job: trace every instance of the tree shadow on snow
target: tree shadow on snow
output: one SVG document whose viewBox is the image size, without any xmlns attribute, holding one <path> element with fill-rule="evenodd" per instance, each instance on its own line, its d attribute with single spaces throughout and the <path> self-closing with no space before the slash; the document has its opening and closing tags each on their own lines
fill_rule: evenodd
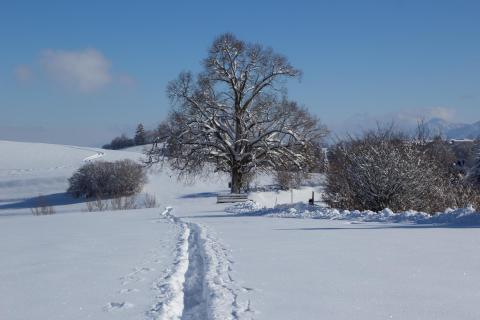
<svg viewBox="0 0 480 320">
<path fill-rule="evenodd" d="M 369 221 L 347 220 L 336 220 L 315 218 L 309 219 L 303 219 L 292 217 L 265 217 L 265 215 L 255 211 L 238 214 L 226 214 L 225 210 L 206 211 L 202 214 L 186 216 L 185 218 L 203 219 L 218 218 L 237 218 L 254 217 L 268 219 L 277 219 L 297 221 L 306 221 L 311 220 L 312 224 L 317 223 L 320 221 L 331 222 L 335 221 L 337 222 L 350 223 L 352 226 L 318 227 L 283 228 L 274 229 L 272 230 L 281 231 L 328 231 L 343 230 L 347 231 L 352 230 L 360 231 L 365 230 L 398 229 L 425 229 L 446 228 L 469 229 L 475 229 L 480 228 L 480 224 L 465 222 L 464 223 L 460 222 L 430 223 L 424 222 L 394 222 Z"/>
<path fill-rule="evenodd" d="M 456 224 L 452 223 L 438 224 L 406 224 L 392 225 L 387 223 L 375 222 L 379 225 L 362 225 L 361 223 L 355 224 L 359 227 L 330 227 L 292 228 L 286 228 L 272 229 L 278 231 L 331 231 L 344 230 L 346 231 L 355 230 L 359 231 L 366 230 L 407 229 L 425 229 L 448 228 L 473 229 L 480 228 L 480 225 L 476 225 Z"/>
<path fill-rule="evenodd" d="M 74 198 L 67 193 L 55 193 L 53 194 L 36 196 L 31 198 L 23 199 L 19 201 L 0 205 L 0 210 L 11 209 L 26 209 L 38 206 L 39 197 L 42 197 L 42 202 L 50 206 L 57 206 L 74 204 L 81 203 L 85 202 L 86 200 L 82 198 Z"/>
<path fill-rule="evenodd" d="M 207 198 L 215 197 L 219 194 L 216 192 L 201 192 L 199 193 L 194 193 L 183 195 L 178 198 L 182 199 Z"/>
</svg>

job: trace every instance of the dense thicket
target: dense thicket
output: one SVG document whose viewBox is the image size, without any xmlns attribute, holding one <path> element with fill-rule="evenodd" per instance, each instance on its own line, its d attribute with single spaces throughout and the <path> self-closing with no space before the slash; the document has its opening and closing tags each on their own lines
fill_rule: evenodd
<svg viewBox="0 0 480 320">
<path fill-rule="evenodd" d="M 451 147 L 444 140 L 423 141 L 412 139 L 390 128 L 371 131 L 358 138 L 351 137 L 336 144 L 329 152 L 325 197 L 328 204 L 333 207 L 348 209 L 367 210 L 379 211 L 385 208 L 389 208 L 395 211 L 416 210 L 433 213 L 447 208 L 462 207 L 470 204 L 475 205 L 480 204 L 478 194 L 461 173 L 455 162 L 456 157 Z"/>
<path fill-rule="evenodd" d="M 153 143 L 155 139 L 159 136 L 159 130 L 163 130 L 161 124 L 158 129 L 150 130 L 145 130 L 145 129 L 142 123 L 138 124 L 133 138 L 129 138 L 127 135 L 123 134 L 120 136 L 116 137 L 109 143 L 102 146 L 102 148 L 115 150 L 122 149 L 134 146 L 139 146 Z"/>
<path fill-rule="evenodd" d="M 146 181 L 146 175 L 143 167 L 139 164 L 131 160 L 127 159 L 113 162 L 106 162 L 102 161 L 94 162 L 90 162 L 84 165 L 75 172 L 69 179 L 69 185 L 68 192 L 75 197 L 96 198 L 113 197 L 130 196 L 141 191 Z"/>
<path fill-rule="evenodd" d="M 127 137 L 126 135 L 122 134 L 121 136 L 117 137 L 114 138 L 110 143 L 103 146 L 104 149 L 108 149 L 117 150 L 133 146 L 135 146 L 135 141 L 132 139 Z"/>
<path fill-rule="evenodd" d="M 471 183 L 476 187 L 479 189 L 480 189 L 480 154 L 478 154 L 476 159 L 472 166 L 468 172 L 468 178 Z"/>
</svg>

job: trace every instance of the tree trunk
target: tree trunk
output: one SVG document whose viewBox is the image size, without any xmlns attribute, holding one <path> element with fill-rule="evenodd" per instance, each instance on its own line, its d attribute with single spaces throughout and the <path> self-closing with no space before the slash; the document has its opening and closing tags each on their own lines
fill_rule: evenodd
<svg viewBox="0 0 480 320">
<path fill-rule="evenodd" d="M 232 167 L 231 178 L 231 193 L 241 193 L 242 189 L 242 181 L 243 179 L 242 174 L 239 169 L 238 167 L 234 166 Z"/>
<path fill-rule="evenodd" d="M 231 176 L 232 180 L 231 187 L 231 193 L 241 193 L 242 188 L 243 176 L 240 164 L 237 160 L 235 156 L 241 153 L 243 133 L 243 129 L 241 121 L 242 115 L 242 109 L 240 103 L 240 99 L 236 91 L 235 93 L 235 138 L 234 147 L 235 153 L 232 166 L 232 172 Z"/>
</svg>

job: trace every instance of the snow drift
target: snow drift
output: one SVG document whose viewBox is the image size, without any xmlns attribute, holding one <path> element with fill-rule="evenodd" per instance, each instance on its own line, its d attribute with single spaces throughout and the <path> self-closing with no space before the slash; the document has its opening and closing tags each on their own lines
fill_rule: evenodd
<svg viewBox="0 0 480 320">
<path fill-rule="evenodd" d="M 424 224 L 443 224 L 466 225 L 476 225 L 480 226 L 480 213 L 472 207 L 457 209 L 451 209 L 431 215 L 423 212 L 414 211 L 394 212 L 387 208 L 379 212 L 370 211 L 346 210 L 334 209 L 325 207 L 313 206 L 304 203 L 286 204 L 276 206 L 272 208 L 262 207 L 253 201 L 249 201 L 244 203 L 239 203 L 226 208 L 226 212 L 239 215 L 248 215 L 274 217 L 295 218 L 329 219 L 332 220 L 352 220 L 368 222 L 385 222 L 389 223 L 396 222 Z"/>
</svg>

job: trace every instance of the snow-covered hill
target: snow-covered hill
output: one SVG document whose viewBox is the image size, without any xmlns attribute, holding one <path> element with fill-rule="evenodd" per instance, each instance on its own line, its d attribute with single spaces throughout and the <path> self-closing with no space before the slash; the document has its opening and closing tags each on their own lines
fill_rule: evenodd
<svg viewBox="0 0 480 320">
<path fill-rule="evenodd" d="M 480 136 L 480 121 L 471 124 L 459 123 L 452 123 L 442 119 L 437 118 L 433 118 L 426 122 L 426 124 L 431 134 L 435 135 L 438 134 L 444 136 L 449 139 L 474 139 Z"/>
<path fill-rule="evenodd" d="M 71 198 L 65 192 L 68 187 L 68 178 L 83 164 L 90 161 L 103 160 L 112 161 L 127 158 L 135 160 L 140 158 L 142 154 L 136 153 L 61 145 L 4 141 L 0 141 L 0 180 L 0 215 L 25 214 L 30 214 L 30 209 L 39 195 L 43 196 L 46 201 L 60 212 L 65 211 L 79 211 L 86 206 L 80 200 Z"/>
</svg>

